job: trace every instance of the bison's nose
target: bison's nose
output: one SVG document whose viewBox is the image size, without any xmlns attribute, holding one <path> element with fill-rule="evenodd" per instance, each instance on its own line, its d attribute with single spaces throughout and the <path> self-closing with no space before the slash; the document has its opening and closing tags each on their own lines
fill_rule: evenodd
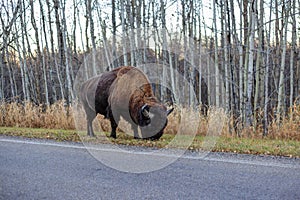
<svg viewBox="0 0 300 200">
<path fill-rule="evenodd" d="M 151 119 L 149 118 L 145 119 L 142 119 L 144 120 L 140 121 L 139 125 L 143 127 L 149 125 L 151 123 Z"/>
<path fill-rule="evenodd" d="M 150 124 L 151 123 L 151 119 L 148 115 L 148 117 L 143 117 L 142 124 L 143 122 L 143 126 L 146 126 Z"/>
<path fill-rule="evenodd" d="M 148 118 L 145 122 L 146 125 L 149 125 L 151 122 L 150 118 L 149 120 Z"/>
</svg>

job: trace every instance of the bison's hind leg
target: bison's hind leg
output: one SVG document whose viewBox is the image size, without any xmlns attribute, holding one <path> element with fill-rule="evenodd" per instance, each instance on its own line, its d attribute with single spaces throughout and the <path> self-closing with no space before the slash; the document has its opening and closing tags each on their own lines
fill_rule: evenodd
<svg viewBox="0 0 300 200">
<path fill-rule="evenodd" d="M 88 117 L 87 118 L 87 135 L 91 137 L 95 137 L 95 135 L 93 129 L 93 123 L 92 123 L 95 117 L 93 115 L 92 117 L 90 116 Z"/>
<path fill-rule="evenodd" d="M 96 137 L 95 136 L 92 125 L 92 121 L 88 121 L 88 127 L 87 125 L 88 131 L 88 136 L 92 137 Z"/>
<path fill-rule="evenodd" d="M 84 109 L 86 114 L 87 126 L 87 135 L 93 137 L 95 136 L 93 129 L 93 123 L 92 123 L 96 116 L 96 115 L 95 111 L 90 108 L 86 102 L 83 102 Z"/>
</svg>

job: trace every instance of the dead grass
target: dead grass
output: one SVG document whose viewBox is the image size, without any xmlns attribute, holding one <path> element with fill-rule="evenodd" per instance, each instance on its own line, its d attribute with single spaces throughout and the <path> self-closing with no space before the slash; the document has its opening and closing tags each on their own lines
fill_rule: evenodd
<svg viewBox="0 0 300 200">
<path fill-rule="evenodd" d="M 39 105 L 35 105 L 29 102 L 21 103 L 0 103 L 0 126 L 5 127 L 41 128 L 48 129 L 81 130 L 86 130 L 86 125 L 85 114 L 82 108 L 78 105 L 68 106 L 62 101 L 49 106 Z M 168 117 L 169 122 L 165 130 L 165 134 L 172 135 L 179 133 L 185 135 L 197 135 L 204 136 L 209 135 L 218 136 L 220 135 L 235 138 L 237 134 L 234 132 L 232 118 L 226 115 L 223 110 L 211 108 L 208 112 L 208 116 L 204 116 L 195 111 L 187 108 L 177 107 L 175 111 Z M 290 109 L 289 115 L 279 124 L 274 121 L 269 125 L 269 134 L 268 138 L 273 139 L 280 139 L 300 141 L 300 105 L 294 105 L 294 107 Z M 240 135 L 244 138 L 262 138 L 262 126 L 258 124 L 257 128 L 250 127 L 240 130 Z M 100 132 L 110 132 L 110 122 L 102 116 L 98 115 L 96 120 L 94 120 L 94 130 Z M 122 121 L 118 132 L 130 132 L 130 125 L 124 121 Z"/>
<path fill-rule="evenodd" d="M 300 106 L 294 106 L 290 111 L 288 116 L 282 120 L 280 124 L 273 121 L 268 128 L 270 132 L 268 137 L 262 139 L 262 126 L 258 126 L 255 131 L 253 127 L 244 128 L 240 133 L 242 137 L 237 137 L 232 128 L 233 125 L 232 118 L 228 117 L 222 109 L 217 109 L 213 108 L 209 109 L 207 117 L 202 115 L 197 111 L 186 108 L 178 107 L 168 118 L 169 122 L 161 139 L 157 141 L 141 140 L 134 140 L 132 134 L 125 134 L 130 132 L 130 125 L 124 121 L 121 121 L 117 140 L 107 137 L 111 130 L 109 121 L 99 114 L 94 122 L 94 128 L 97 138 L 86 137 L 86 125 L 85 114 L 82 108 L 78 105 L 66 107 L 64 102 L 59 102 L 50 106 L 36 105 L 29 103 L 0 103 L 0 134 L 14 136 L 18 136 L 32 138 L 52 139 L 60 141 L 67 141 L 101 143 L 112 143 L 124 145 L 134 145 L 159 148 L 184 148 L 188 147 L 191 150 L 200 150 L 207 149 L 211 151 L 271 155 L 295 157 L 300 157 Z M 179 141 L 174 143 L 171 142 L 179 135 Z"/>
<path fill-rule="evenodd" d="M 292 108 L 289 109 L 289 112 L 287 117 L 283 119 L 282 119 L 281 123 L 276 122 L 276 120 L 273 120 L 270 126 L 269 131 L 270 129 L 269 137 L 276 139 L 291 139 L 300 141 L 300 104 L 298 105 L 295 104 Z"/>
<path fill-rule="evenodd" d="M 49 106 L 39 105 L 35 105 L 31 102 L 19 103 L 14 102 L 12 103 L 0 103 L 0 126 L 13 127 L 19 127 L 38 128 L 61 129 L 75 129 L 73 117 L 72 118 L 73 108 L 71 107 L 65 107 L 63 102 L 59 102 Z"/>
</svg>

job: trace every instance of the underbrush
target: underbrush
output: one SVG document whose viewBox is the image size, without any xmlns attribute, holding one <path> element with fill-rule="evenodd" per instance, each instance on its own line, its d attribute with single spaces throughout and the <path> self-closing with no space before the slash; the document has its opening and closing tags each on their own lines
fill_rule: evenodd
<svg viewBox="0 0 300 200">
<path fill-rule="evenodd" d="M 48 106 L 42 105 L 36 105 L 30 102 L 18 103 L 14 102 L 10 103 L 0 103 L 0 126 L 13 127 L 19 127 L 38 128 L 61 129 L 75 129 L 73 117 L 73 110 L 72 106 L 66 107 L 64 102 L 62 101 L 53 104 Z"/>
<path fill-rule="evenodd" d="M 5 127 L 19 127 L 53 129 L 78 130 L 86 130 L 86 125 L 85 114 L 81 106 L 78 105 L 66 106 L 65 102 L 61 101 L 48 106 L 42 105 L 35 105 L 31 102 L 19 103 L 0 103 L 0 126 Z M 198 135 L 202 136 L 209 135 L 213 136 L 220 135 L 228 137 L 235 137 L 238 135 L 245 138 L 262 138 L 263 128 L 259 123 L 256 128 L 250 127 L 241 129 L 237 135 L 237 133 L 233 126 L 232 118 L 225 114 L 225 113 L 222 109 L 210 108 L 206 116 L 187 108 L 176 107 L 175 111 L 168 117 L 168 124 L 165 130 L 165 134 L 174 135 L 178 133 L 185 135 Z M 295 106 L 290 109 L 289 113 L 279 124 L 274 120 L 271 122 L 268 128 L 269 131 L 268 138 L 275 139 L 281 139 L 296 140 L 300 141 L 300 105 Z M 94 120 L 94 127 L 96 131 L 110 132 L 110 122 L 102 116 L 98 115 L 96 120 Z M 126 132 L 130 129 L 130 125 L 123 120 L 118 131 L 121 132 Z"/>
</svg>

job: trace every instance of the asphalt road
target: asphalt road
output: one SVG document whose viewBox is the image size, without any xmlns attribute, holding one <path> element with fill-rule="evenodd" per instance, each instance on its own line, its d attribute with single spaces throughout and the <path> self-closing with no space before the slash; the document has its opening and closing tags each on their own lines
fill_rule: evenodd
<svg viewBox="0 0 300 200">
<path fill-rule="evenodd" d="M 216 153 L 212 153 L 203 159 L 192 153 L 185 154 L 182 158 L 162 169 L 153 172 L 136 174 L 121 172 L 104 165 L 96 159 L 80 144 L 48 142 L 36 140 L 23 140 L 19 138 L 11 138 L 0 136 L 0 199 L 8 200 L 47 199 L 152 199 L 270 199 L 300 199 L 300 160 L 284 158 Z M 122 159 L 116 151 L 110 159 Z M 144 149 L 135 148 L 135 152 L 144 151 Z M 153 156 L 153 162 L 162 158 Z M 106 154 L 111 153 L 108 148 Z"/>
</svg>

